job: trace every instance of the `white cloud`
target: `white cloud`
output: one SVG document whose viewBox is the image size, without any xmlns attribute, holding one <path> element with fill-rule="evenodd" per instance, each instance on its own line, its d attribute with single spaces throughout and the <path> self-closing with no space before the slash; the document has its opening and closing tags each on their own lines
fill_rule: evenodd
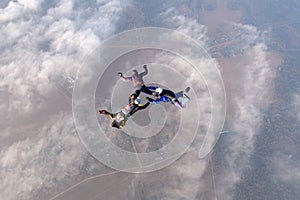
<svg viewBox="0 0 300 200">
<path fill-rule="evenodd" d="M 192 38 L 205 48 L 206 44 L 206 43 L 208 39 L 207 34 L 207 27 L 198 23 L 195 19 L 191 19 L 186 17 L 178 12 L 175 8 L 169 8 L 169 9 L 162 13 L 161 16 L 162 17 L 165 24 L 171 28 L 179 31 L 182 33 L 187 35 Z"/>
<path fill-rule="evenodd" d="M 137 175 L 135 179 L 133 179 L 131 186 L 129 189 L 134 194 L 142 194 L 142 197 L 146 199 L 163 199 L 165 200 L 170 199 L 174 200 L 185 199 L 198 199 L 199 189 L 203 191 L 202 196 L 204 191 L 211 187 L 211 185 L 207 185 L 202 178 L 208 163 L 202 160 L 194 160 L 197 156 L 198 152 L 198 147 L 193 147 L 187 152 L 178 160 L 169 167 L 165 168 L 154 173 L 150 173 L 139 175 Z"/>
<path fill-rule="evenodd" d="M 275 76 L 275 72 L 269 60 L 269 53 L 267 47 L 264 42 L 263 33 L 257 30 L 256 27 L 250 25 L 234 24 L 230 25 L 232 29 L 238 30 L 234 40 L 228 44 L 229 48 L 241 53 L 233 56 L 232 59 L 239 58 L 242 62 L 233 63 L 239 70 L 230 72 L 230 76 L 223 75 L 226 84 L 225 86 L 226 90 L 231 92 L 227 94 L 227 99 L 229 103 L 230 107 L 227 112 L 227 128 L 235 133 L 224 135 L 231 142 L 225 150 L 224 156 L 223 160 L 218 162 L 222 163 L 222 167 L 218 166 L 217 177 L 215 177 L 216 185 L 216 194 L 223 199 L 232 199 L 234 190 L 244 171 L 250 164 L 250 157 L 254 149 L 254 142 L 259 130 L 263 117 L 262 109 L 264 110 L 269 106 L 271 101 L 270 97 L 273 89 L 273 83 Z M 162 16 L 167 17 L 166 22 L 169 26 L 185 33 L 194 39 L 206 49 L 209 39 L 206 32 L 207 27 L 197 24 L 197 22 L 189 19 L 180 14 L 177 10 L 172 8 L 163 13 Z M 217 61 L 215 59 L 203 61 L 203 65 L 209 65 Z M 219 67 L 221 71 L 227 70 L 221 63 Z M 209 103 L 209 96 L 201 100 Z M 201 170 L 205 171 L 210 170 L 204 166 Z M 196 78 L 191 75 L 190 81 Z M 203 129 L 206 124 L 201 124 Z M 198 168 L 193 168 L 194 173 Z M 239 77 L 233 80 L 232 77 Z M 199 193 L 203 192 L 199 188 Z M 201 179 L 198 183 L 201 185 Z"/>
<path fill-rule="evenodd" d="M 23 12 L 24 6 L 18 2 L 10 1 L 6 8 L 4 9 L 0 9 L 0 22 L 6 21 L 13 20 L 21 16 Z"/>
<path fill-rule="evenodd" d="M 88 172 L 88 168 L 92 168 L 92 163 L 88 161 L 89 155 L 85 150 L 76 133 L 72 118 L 72 116 L 68 114 L 59 114 L 50 121 L 45 126 L 40 129 L 35 137 L 14 143 L 0 153 L 1 157 L 0 162 L 1 169 L 0 173 L 1 181 L 0 185 L 1 191 L 0 199 L 37 199 L 36 195 L 42 195 L 38 192 L 48 189 L 60 189 L 58 187 L 61 182 L 71 180 L 73 176 L 83 176 Z M 47 192 L 46 190 L 44 195 L 46 196 Z"/>
<path fill-rule="evenodd" d="M 15 21 L 25 17 L 29 14 L 39 10 L 41 5 L 42 4 L 44 0 L 34 0 L 30 1 L 22 0 L 18 0 L 14 1 L 9 1 L 8 5 L 5 8 L 1 8 L 0 11 L 0 23 L 4 22 Z"/>
<path fill-rule="evenodd" d="M 42 1 L 40 0 L 34 0 L 30 1 L 22 0 L 18 0 L 18 1 L 22 6 L 23 4 L 25 11 L 26 9 L 31 10 L 36 10 L 40 8 L 40 4 L 43 3 L 43 0 Z"/>
<path fill-rule="evenodd" d="M 72 116 L 61 111 L 63 105 L 54 102 L 57 92 L 53 82 L 62 78 L 61 74 L 74 76 L 84 60 L 85 56 L 99 45 L 101 41 L 115 33 L 118 21 L 122 15 L 123 10 L 129 5 L 130 1 L 107 0 L 99 2 L 91 1 L 71 1 L 61 0 L 52 2 L 35 0 L 31 1 L 20 0 L 10 2 L 4 7 L 0 9 L 0 88 L 5 88 L 6 101 L 1 102 L 0 108 L 3 113 L 7 113 L 8 118 L 2 128 L 1 138 L 8 137 L 17 141 L 5 144 L 0 154 L 0 177 L 1 181 L 0 186 L 1 190 L 0 199 L 44 199 L 66 187 L 77 179 L 87 176 L 93 168 L 95 161 L 85 150 L 75 132 Z M 39 117 L 51 120 L 42 122 L 30 121 Z M 22 136 L 15 135 L 17 129 L 22 131 Z M 49 112 L 41 113 L 46 110 L 51 110 L 50 116 L 46 116 Z M 29 127 L 34 127 L 36 131 L 32 131 Z M 24 140 L 24 135 L 31 136 Z"/>
<path fill-rule="evenodd" d="M 42 6 L 42 1 L 12 1 L 4 8 L 0 9 L 0 34 L 4 37 L 0 37 L 0 78 L 0 87 L 7 86 L 9 95 L 9 104 L 7 109 L 12 117 L 18 113 L 26 118 L 35 110 L 48 103 L 46 99 L 52 92 L 51 82 L 61 71 L 69 75 L 74 75 L 86 54 L 100 44 L 102 40 L 110 36 L 116 29 L 116 24 L 122 12 L 128 1 L 98 1 L 92 6 L 78 6 L 75 2 L 62 0 L 54 5 Z M 69 115 L 61 114 L 56 116 L 40 130 L 38 136 L 14 143 L 0 153 L 1 198 L 15 199 L 26 198 L 32 199 L 34 195 L 60 186 L 72 178 L 67 178 L 80 174 L 87 158 L 86 152 L 77 138 Z M 261 108 L 269 105 L 264 100 L 273 87 L 267 83 L 273 81 L 274 73 L 267 58 L 268 51 L 260 37 L 260 32 L 252 25 L 235 25 L 244 31 L 241 38 L 242 44 L 236 42 L 235 47 L 245 50 L 244 55 L 250 61 L 245 65 L 241 65 L 241 82 L 237 83 L 242 89 L 230 95 L 230 101 L 236 102 L 229 114 L 229 129 L 235 131 L 233 143 L 229 146 L 225 156 L 224 174 L 216 180 L 219 195 L 230 200 L 231 194 L 244 169 L 248 166 L 249 158 L 253 150 L 253 143 L 262 119 Z M 157 189 L 165 197 L 179 198 L 195 199 L 198 193 L 204 191 L 204 182 L 201 178 L 208 169 L 206 161 L 194 161 L 197 157 L 197 153 L 192 152 L 162 172 L 167 171 L 169 184 Z M 165 23 L 188 35 L 205 47 L 208 40 L 206 27 L 182 15 L 175 9 L 171 9 L 161 15 Z M 202 102 L 209 102 L 206 95 Z"/>
<path fill-rule="evenodd" d="M 51 81 L 56 75 L 65 71 L 68 74 L 74 75 L 81 64 L 86 54 L 88 53 L 100 44 L 101 40 L 111 35 L 116 29 L 115 24 L 117 22 L 128 2 L 110 1 L 101 2 L 101 6 L 97 7 L 99 4 L 95 2 L 93 7 L 76 7 L 72 1 L 66 1 L 62 0 L 52 7 L 42 6 L 40 1 L 35 1 L 29 2 L 25 1 L 11 2 L 5 8 L 1 9 L 1 22 L 0 34 L 5 37 L 1 37 L 0 55 L 1 59 L 0 62 L 2 66 L 0 70 L 0 86 L 7 85 L 10 94 L 8 112 L 19 112 L 25 114 L 38 105 L 46 96 L 52 92 Z M 25 8 L 35 9 L 35 12 L 22 13 Z"/>
<path fill-rule="evenodd" d="M 248 61 L 246 65 L 238 67 L 242 68 L 242 74 L 237 75 L 240 77 L 239 82 L 235 82 L 233 85 L 239 85 L 240 89 L 235 93 L 230 93 L 228 102 L 234 102 L 232 109 L 228 111 L 228 117 L 229 130 L 236 132 L 235 133 L 225 135 L 232 140 L 226 151 L 225 158 L 226 164 L 223 171 L 224 177 L 219 178 L 218 189 L 218 193 L 225 199 L 232 199 L 231 192 L 235 187 L 235 185 L 239 180 L 244 171 L 250 165 L 249 160 L 254 148 L 254 142 L 259 130 L 263 117 L 262 110 L 267 108 L 270 103 L 269 97 L 272 92 L 273 86 L 273 81 L 275 77 L 275 72 L 268 58 L 268 52 L 265 44 L 261 42 L 259 43 L 255 43 L 251 46 L 246 45 L 245 51 L 245 55 Z M 255 31 L 249 35 L 251 36 L 246 40 L 257 38 L 251 34 L 258 34 L 260 33 Z M 249 30 L 249 25 L 246 25 L 245 30 Z M 251 31 L 255 30 L 254 28 L 250 28 Z"/>
</svg>

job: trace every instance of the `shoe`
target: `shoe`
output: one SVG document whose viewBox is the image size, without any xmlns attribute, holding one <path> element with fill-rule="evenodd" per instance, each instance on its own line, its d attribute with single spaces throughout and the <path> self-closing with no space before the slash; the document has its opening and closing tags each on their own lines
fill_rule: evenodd
<svg viewBox="0 0 300 200">
<path fill-rule="evenodd" d="M 117 123 L 115 119 L 114 121 L 112 121 L 111 125 L 112 127 L 120 129 L 120 127 L 118 123 Z"/>
<path fill-rule="evenodd" d="M 185 90 L 186 93 L 189 92 L 190 88 L 191 87 L 187 87 Z"/>
<path fill-rule="evenodd" d="M 174 102 L 182 108 L 184 108 L 184 106 L 178 101 L 176 101 Z"/>
<path fill-rule="evenodd" d="M 99 110 L 99 114 L 105 114 L 106 113 L 105 110 Z"/>
</svg>

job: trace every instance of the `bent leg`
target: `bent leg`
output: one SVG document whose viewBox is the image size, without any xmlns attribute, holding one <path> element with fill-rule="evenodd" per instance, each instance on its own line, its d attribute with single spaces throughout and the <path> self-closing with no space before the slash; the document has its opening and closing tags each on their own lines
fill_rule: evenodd
<svg viewBox="0 0 300 200">
<path fill-rule="evenodd" d="M 150 87 L 152 86 L 149 87 L 146 87 L 144 84 L 141 88 L 141 91 L 147 94 L 152 95 L 153 95 L 153 90 L 152 92 Z"/>
<path fill-rule="evenodd" d="M 177 98 L 183 97 L 181 98 L 186 97 L 189 99 L 189 98 L 185 93 L 189 92 L 190 88 L 191 87 L 187 87 L 186 89 L 176 93 L 175 96 L 176 94 Z"/>
<path fill-rule="evenodd" d="M 176 99 L 176 96 L 174 92 L 173 91 L 164 89 L 160 95 L 163 96 L 164 96 L 168 97 L 172 99 Z"/>
<path fill-rule="evenodd" d="M 179 91 L 181 92 L 178 92 L 175 94 L 177 98 L 183 97 L 184 93 L 184 91 Z"/>
<path fill-rule="evenodd" d="M 147 103 L 141 106 L 138 106 L 133 109 L 129 114 L 131 116 L 136 112 L 139 110 L 142 110 L 146 108 L 150 105 L 150 102 L 147 102 Z"/>
<path fill-rule="evenodd" d="M 176 102 L 174 103 L 176 104 L 180 107 L 183 108 L 183 106 L 179 100 L 178 99 L 177 95 L 172 91 L 168 90 L 164 90 L 164 93 L 166 97 L 170 98 L 172 102 Z M 179 95 L 181 95 L 180 93 Z"/>
<path fill-rule="evenodd" d="M 120 121 L 119 124 L 119 129 L 125 128 L 124 127 L 127 120 L 123 119 L 125 120 Z"/>
</svg>

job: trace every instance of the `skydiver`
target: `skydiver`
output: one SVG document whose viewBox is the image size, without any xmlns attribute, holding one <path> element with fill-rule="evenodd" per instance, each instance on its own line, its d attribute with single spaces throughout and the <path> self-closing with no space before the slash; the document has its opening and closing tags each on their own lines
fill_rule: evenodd
<svg viewBox="0 0 300 200">
<path fill-rule="evenodd" d="M 150 95 L 153 95 L 153 92 L 147 88 L 144 84 L 143 77 L 148 74 L 148 72 L 147 65 L 143 65 L 143 67 L 145 71 L 141 73 L 138 73 L 138 71 L 136 69 L 132 70 L 132 76 L 130 77 L 124 77 L 122 73 L 120 72 L 118 72 L 119 76 L 125 81 L 132 81 L 134 86 L 135 92 L 135 93 L 138 97 L 140 94 L 140 92 L 143 92 Z"/>
<path fill-rule="evenodd" d="M 111 126 L 116 128 L 120 129 L 124 128 L 125 124 L 129 118 L 131 116 L 136 112 L 139 110 L 141 110 L 147 108 L 150 104 L 150 102 L 145 103 L 147 104 L 142 105 L 140 104 L 140 100 L 138 96 L 134 93 L 129 97 L 129 103 L 120 111 L 116 113 L 111 113 L 105 110 L 99 110 L 99 114 L 103 114 L 112 119 L 112 121 Z"/>
<path fill-rule="evenodd" d="M 184 98 L 191 99 L 184 93 L 187 93 L 190 89 L 190 87 L 188 87 L 183 91 L 182 91 L 175 93 L 173 91 L 169 90 L 154 86 L 148 86 L 148 89 L 154 91 L 155 96 L 157 96 L 156 100 L 149 97 L 146 97 L 149 103 L 150 102 L 154 104 L 157 104 L 163 102 L 170 102 L 175 105 L 180 106 L 178 107 L 184 108 L 184 107 L 183 103 L 179 101 L 179 98 Z"/>
</svg>

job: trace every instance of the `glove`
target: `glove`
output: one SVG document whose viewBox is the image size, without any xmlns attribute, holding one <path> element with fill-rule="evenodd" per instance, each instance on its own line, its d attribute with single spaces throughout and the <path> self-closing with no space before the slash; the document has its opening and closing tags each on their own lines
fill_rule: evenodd
<svg viewBox="0 0 300 200">
<path fill-rule="evenodd" d="M 123 74 L 120 72 L 118 72 L 119 76 L 122 77 L 123 77 Z"/>
</svg>

